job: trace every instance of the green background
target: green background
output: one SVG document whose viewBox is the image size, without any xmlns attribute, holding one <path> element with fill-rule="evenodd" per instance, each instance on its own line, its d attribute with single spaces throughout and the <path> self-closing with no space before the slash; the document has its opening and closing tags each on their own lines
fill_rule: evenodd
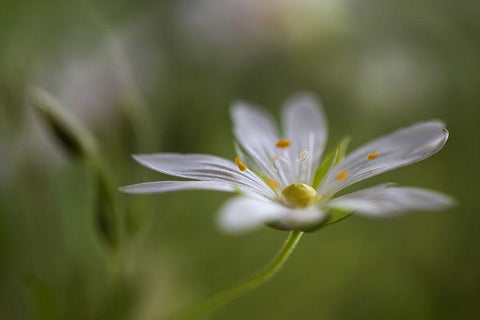
<svg viewBox="0 0 480 320">
<path fill-rule="evenodd" d="M 397 128 L 431 118 L 444 119 L 451 136 L 442 152 L 420 163 L 357 184 L 349 190 L 390 181 L 433 189 L 453 195 L 459 203 L 454 209 L 443 212 L 410 214 L 386 220 L 353 217 L 303 238 L 290 260 L 271 282 L 207 316 L 214 319 L 480 319 L 478 303 L 480 296 L 479 134 L 480 106 L 480 6 L 478 1 L 231 1 L 209 0 L 187 1 L 40 1 L 1 1 L 0 9 L 0 319 L 159 319 L 221 288 L 236 283 L 269 261 L 288 234 L 267 228 L 240 235 L 223 234 L 215 225 L 216 210 L 231 195 L 205 191 L 131 197 L 115 192 L 126 219 L 121 248 L 115 255 L 98 229 L 94 179 L 83 163 L 68 155 L 47 126 L 26 102 L 25 90 L 36 84 L 57 97 L 96 137 L 114 189 L 118 186 L 167 178 L 135 163 L 129 154 L 149 152 L 197 152 L 234 158 L 228 107 L 233 100 L 243 99 L 263 105 L 278 117 L 283 100 L 299 90 L 309 90 L 320 96 L 329 119 L 330 149 L 347 134 L 352 137 L 351 149 Z"/>
</svg>

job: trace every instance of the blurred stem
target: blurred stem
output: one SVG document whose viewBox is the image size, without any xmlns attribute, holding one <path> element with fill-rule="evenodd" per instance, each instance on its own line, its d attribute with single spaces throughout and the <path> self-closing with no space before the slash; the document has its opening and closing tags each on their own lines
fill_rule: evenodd
<svg viewBox="0 0 480 320">
<path fill-rule="evenodd" d="M 180 320 L 187 320 L 194 319 L 220 306 L 230 302 L 251 290 L 261 285 L 271 279 L 280 269 L 293 251 L 302 236 L 303 232 L 301 231 L 293 230 L 289 235 L 282 247 L 274 258 L 269 264 L 265 266 L 263 270 L 255 274 L 238 285 L 231 287 L 212 296 L 203 301 L 201 301 L 195 305 L 174 317 L 171 319 Z"/>
</svg>

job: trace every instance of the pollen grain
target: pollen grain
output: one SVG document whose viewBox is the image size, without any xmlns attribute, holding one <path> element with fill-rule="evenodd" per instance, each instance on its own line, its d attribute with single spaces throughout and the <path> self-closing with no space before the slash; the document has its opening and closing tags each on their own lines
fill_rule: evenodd
<svg viewBox="0 0 480 320">
<path fill-rule="evenodd" d="M 336 178 L 339 182 L 340 181 L 347 179 L 349 175 L 349 172 L 345 170 L 340 171 L 336 176 Z"/>
<path fill-rule="evenodd" d="M 370 160 L 372 160 L 378 157 L 379 153 L 377 152 L 373 153 L 371 153 L 367 155 L 367 159 Z"/>
<path fill-rule="evenodd" d="M 291 141 L 286 139 L 281 139 L 277 141 L 276 146 L 278 148 L 284 149 L 289 147 L 291 145 Z"/>
<path fill-rule="evenodd" d="M 236 157 L 235 158 L 235 162 L 237 165 L 240 171 L 242 171 L 242 172 L 246 170 L 247 169 L 246 165 L 242 162 L 238 156 Z"/>
</svg>

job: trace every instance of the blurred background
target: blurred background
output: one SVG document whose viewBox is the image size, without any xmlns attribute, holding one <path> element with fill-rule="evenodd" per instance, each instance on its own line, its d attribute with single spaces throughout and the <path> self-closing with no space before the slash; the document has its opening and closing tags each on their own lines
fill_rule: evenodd
<svg viewBox="0 0 480 320">
<path fill-rule="evenodd" d="M 356 184 L 351 190 L 388 181 L 434 189 L 453 195 L 460 204 L 448 212 L 406 215 L 384 221 L 353 217 L 320 231 L 305 235 L 288 263 L 270 283 L 206 316 L 210 319 L 480 319 L 480 203 L 479 199 L 480 41 L 480 3 L 476 1 L 428 1 L 278 0 L 260 1 L 248 0 L 94 1 L 25 0 L 0 3 L 0 319 L 160 319 L 221 288 L 236 283 L 269 262 L 288 234 L 267 228 L 241 235 L 226 235 L 215 224 L 216 210 L 230 195 L 205 191 L 129 197 L 116 191 L 118 186 L 166 178 L 133 162 L 129 154 L 159 151 L 208 153 L 234 159 L 228 106 L 239 98 L 262 104 L 278 117 L 282 101 L 299 90 L 309 90 L 320 96 L 329 119 L 330 149 L 347 134 L 352 136 L 351 149 L 402 126 L 433 118 L 445 119 L 451 137 L 442 152 L 423 162 Z M 96 138 L 104 179 L 60 136 L 59 130 L 26 101 L 26 93 L 30 86 L 40 86 L 56 98 Z"/>
</svg>

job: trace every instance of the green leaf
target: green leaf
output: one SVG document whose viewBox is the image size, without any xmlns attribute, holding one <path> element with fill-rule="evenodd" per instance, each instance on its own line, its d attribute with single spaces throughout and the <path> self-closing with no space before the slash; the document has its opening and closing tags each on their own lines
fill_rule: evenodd
<svg viewBox="0 0 480 320">
<path fill-rule="evenodd" d="M 328 171 L 332 164 L 337 165 L 341 161 L 342 161 L 345 156 L 348 145 L 350 141 L 350 137 L 346 136 L 337 146 L 323 161 L 317 169 L 314 176 L 314 181 L 312 187 L 315 189 L 317 189 L 324 177 Z"/>
<path fill-rule="evenodd" d="M 327 220 L 325 224 L 328 225 L 336 223 L 342 220 L 347 218 L 353 214 L 353 212 L 354 211 L 335 208 L 331 208 L 327 209 L 327 214 L 331 215 L 330 216 L 328 220 Z"/>
</svg>

